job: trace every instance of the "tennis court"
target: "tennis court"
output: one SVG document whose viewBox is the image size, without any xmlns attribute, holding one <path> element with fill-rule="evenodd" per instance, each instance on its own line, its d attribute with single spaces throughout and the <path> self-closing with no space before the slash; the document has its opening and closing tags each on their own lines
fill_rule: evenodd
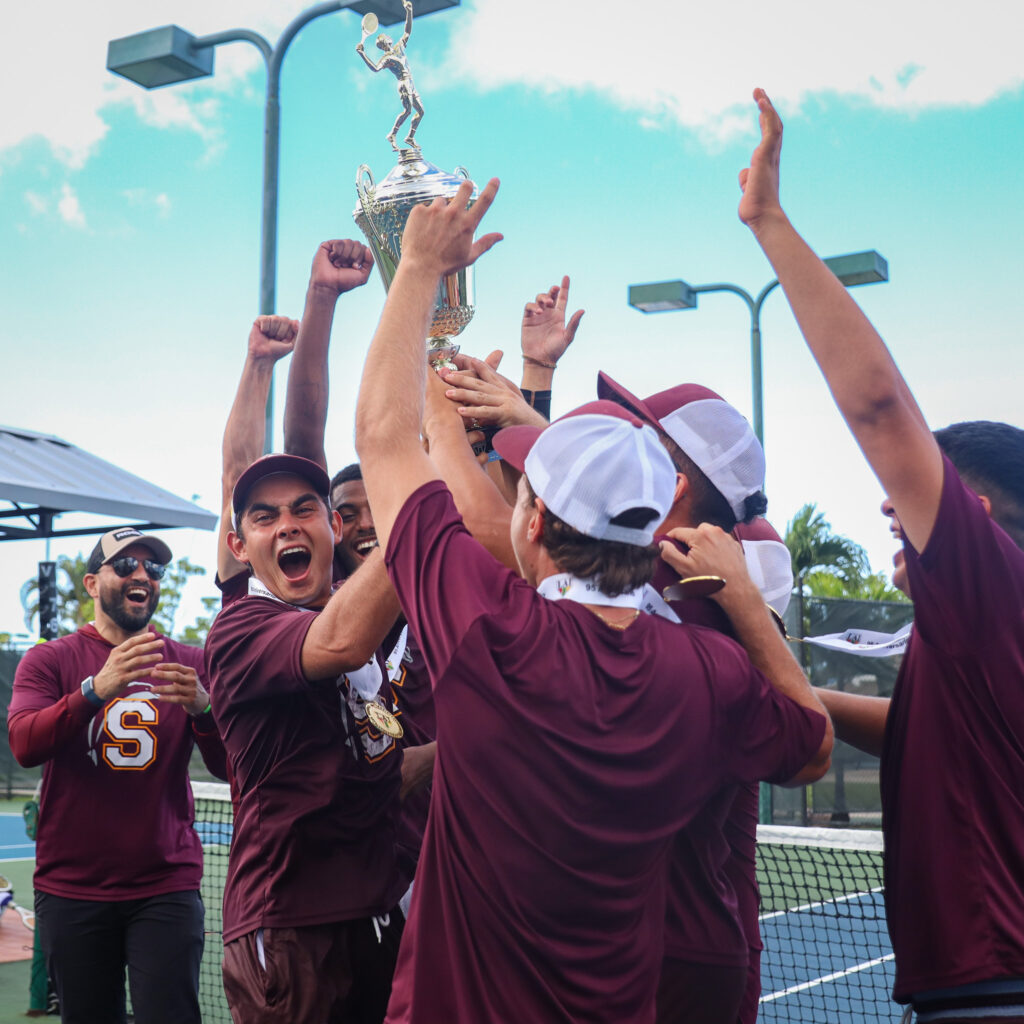
<svg viewBox="0 0 1024 1024">
<path fill-rule="evenodd" d="M 759 1020 L 814 1024 L 869 1024 L 899 1020 L 903 1009 L 890 1001 L 893 967 L 882 902 L 882 846 L 880 832 L 758 826 L 759 880 L 762 892 L 762 934 L 766 948 L 762 960 L 762 999 Z M 207 857 L 202 891 L 207 908 L 207 947 L 201 975 L 200 994 L 206 1024 L 230 1021 L 221 987 L 220 901 L 231 835 L 231 808 L 227 785 L 195 782 L 196 824 Z"/>
</svg>

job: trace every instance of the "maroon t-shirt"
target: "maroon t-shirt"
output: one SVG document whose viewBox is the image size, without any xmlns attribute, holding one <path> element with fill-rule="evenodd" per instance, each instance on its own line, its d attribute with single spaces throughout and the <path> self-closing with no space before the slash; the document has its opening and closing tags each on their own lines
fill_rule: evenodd
<svg viewBox="0 0 1024 1024">
<path fill-rule="evenodd" d="M 42 892 L 73 899 L 108 901 L 142 898 L 172 892 L 198 889 L 202 873 L 202 848 L 195 829 L 188 763 L 197 739 L 211 769 L 223 775 L 224 753 L 209 715 L 193 720 L 181 706 L 163 701 L 151 693 L 146 679 L 130 684 L 122 695 L 98 710 L 81 693 L 81 681 L 103 669 L 113 647 L 89 624 L 73 634 L 30 648 L 17 667 L 7 723 L 12 751 L 22 765 L 44 764 L 34 886 Z M 192 667 L 204 678 L 203 651 L 165 639 L 164 660 Z"/>
<path fill-rule="evenodd" d="M 742 966 L 749 962 L 751 951 L 760 951 L 755 853 L 757 814 L 756 784 L 726 786 L 674 840 L 669 867 L 668 907 L 666 917 L 665 958 L 721 966 Z M 728 618 L 717 603 L 709 599 L 670 601 L 671 608 L 686 625 L 706 625 L 730 637 L 735 636 Z M 658 593 L 678 580 L 678 572 L 660 559 L 651 584 Z"/>
<path fill-rule="evenodd" d="M 218 614 L 207 640 L 206 657 L 214 712 L 232 767 L 238 804 L 224 896 L 224 940 L 229 941 L 262 927 L 295 927 L 356 919 L 390 912 L 401 894 L 394 849 L 401 761 L 394 740 L 373 730 L 344 678 L 311 682 L 303 676 L 300 657 L 303 641 L 317 613 L 264 597 L 250 596 L 233 601 Z"/>
<path fill-rule="evenodd" d="M 905 561 L 914 608 L 914 626 L 890 705 L 881 764 L 887 917 L 896 959 L 895 998 L 905 1002 L 913 993 L 992 979 L 1024 977 L 1024 553 L 990 517 L 947 460 L 938 516 L 926 549 L 919 554 L 905 541 Z"/>
<path fill-rule="evenodd" d="M 439 745 L 430 814 L 391 998 L 387 1021 L 434 1024 L 517 1018 L 526 1021 L 652 1021 L 664 930 L 666 857 L 671 839 L 713 793 L 732 781 L 795 773 L 820 746 L 825 719 L 778 695 L 735 643 L 706 629 L 689 629 L 643 614 L 627 631 L 612 630 L 579 603 L 549 601 L 491 557 L 466 531 L 447 490 L 436 480 L 416 490 L 399 513 L 387 551 L 388 569 L 433 681 Z"/>
</svg>

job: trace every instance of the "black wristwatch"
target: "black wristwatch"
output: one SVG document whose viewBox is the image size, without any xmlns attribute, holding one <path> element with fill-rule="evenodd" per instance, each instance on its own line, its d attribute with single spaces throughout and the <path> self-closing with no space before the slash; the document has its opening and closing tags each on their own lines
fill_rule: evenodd
<svg viewBox="0 0 1024 1024">
<path fill-rule="evenodd" d="M 96 708 L 100 708 L 104 706 L 106 702 L 95 692 L 93 676 L 90 675 L 81 682 L 81 691 L 86 700 Z"/>
</svg>

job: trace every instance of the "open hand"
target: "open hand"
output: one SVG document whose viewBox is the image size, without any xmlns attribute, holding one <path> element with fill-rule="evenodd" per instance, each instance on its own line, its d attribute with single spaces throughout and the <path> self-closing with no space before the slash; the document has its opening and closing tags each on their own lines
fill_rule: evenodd
<svg viewBox="0 0 1024 1024">
<path fill-rule="evenodd" d="M 163 663 L 156 666 L 150 673 L 151 678 L 161 682 L 151 687 L 153 693 L 159 695 L 162 701 L 182 705 L 190 715 L 196 716 L 204 712 L 209 704 L 209 696 L 199 679 L 194 668 L 174 663 Z"/>
<path fill-rule="evenodd" d="M 499 187 L 499 180 L 492 177 L 471 207 L 467 207 L 472 193 L 472 182 L 464 182 L 450 201 L 440 197 L 430 203 L 414 207 L 410 214 L 403 234 L 401 267 L 408 269 L 420 266 L 439 276 L 445 276 L 472 264 L 503 237 L 500 233 L 490 233 L 474 241 L 474 236 L 481 220 L 491 206 Z"/>
<path fill-rule="evenodd" d="M 164 639 L 151 632 L 146 632 L 130 638 L 112 649 L 102 669 L 94 675 L 93 683 L 94 693 L 104 701 L 108 701 L 120 695 L 129 684 L 149 675 L 151 671 L 162 659 Z"/>
<path fill-rule="evenodd" d="M 752 155 L 750 166 L 740 172 L 739 183 L 743 193 L 738 212 L 741 220 L 755 230 L 762 218 L 773 213 L 781 213 L 779 193 L 780 173 L 780 162 L 783 128 L 781 120 L 763 89 L 756 88 L 753 95 L 759 110 L 761 141 Z"/>
<path fill-rule="evenodd" d="M 577 310 L 566 324 L 566 312 L 568 299 L 570 279 L 567 275 L 562 278 L 561 285 L 554 285 L 546 292 L 537 295 L 534 301 L 526 304 L 521 327 L 521 347 L 523 356 L 543 364 L 556 364 L 574 339 L 577 329 L 585 311 L 581 309 Z"/>
</svg>

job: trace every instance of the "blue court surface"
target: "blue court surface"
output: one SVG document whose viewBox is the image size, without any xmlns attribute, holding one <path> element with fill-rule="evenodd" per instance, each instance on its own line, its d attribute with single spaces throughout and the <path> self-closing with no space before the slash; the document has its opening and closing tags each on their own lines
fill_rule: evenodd
<svg viewBox="0 0 1024 1024">
<path fill-rule="evenodd" d="M 27 837 L 22 815 L 14 813 L 0 813 L 0 861 L 32 859 L 35 857 L 35 843 Z"/>
<path fill-rule="evenodd" d="M 880 1021 L 899 1021 L 904 1008 L 890 999 L 895 969 L 886 927 L 882 893 L 877 890 L 761 915 L 761 929 L 764 947 L 761 960 L 762 994 L 759 1021 L 811 1021 L 823 1024 L 861 1024 Z"/>
</svg>

